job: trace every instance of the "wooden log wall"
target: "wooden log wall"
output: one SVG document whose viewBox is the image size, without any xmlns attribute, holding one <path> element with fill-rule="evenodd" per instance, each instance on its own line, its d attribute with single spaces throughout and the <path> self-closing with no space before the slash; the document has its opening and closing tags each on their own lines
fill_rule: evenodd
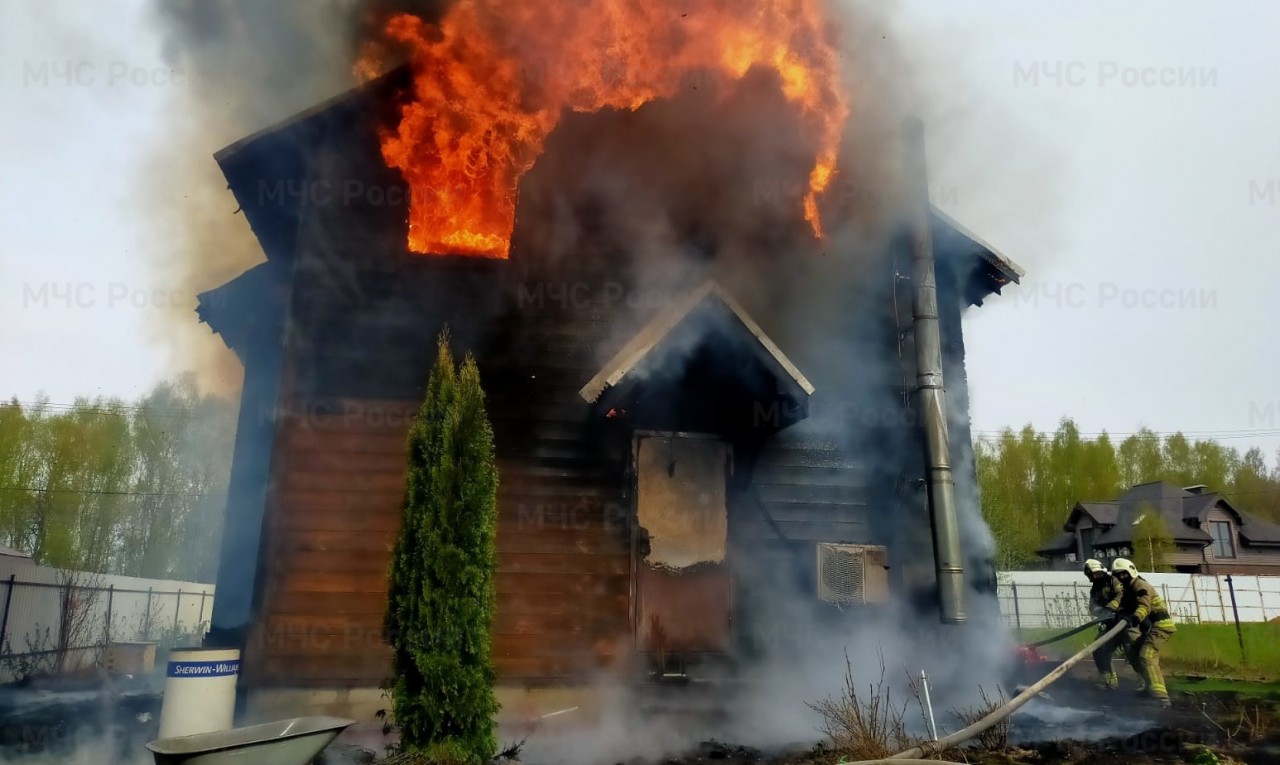
<svg viewBox="0 0 1280 765">
<path fill-rule="evenodd" d="M 600 419 L 576 391 L 594 374 L 604 325 L 573 313 L 568 306 L 535 302 L 499 310 L 490 297 L 482 315 L 470 320 L 462 305 L 481 303 L 472 293 L 498 286 L 470 269 L 428 268 L 420 272 L 421 285 L 399 274 L 361 274 L 356 302 L 336 300 L 325 282 L 300 279 L 294 305 L 290 379 L 278 414 L 272 486 L 268 502 L 259 618 L 246 650 L 245 684 L 336 687 L 377 685 L 390 674 L 390 654 L 380 641 L 390 550 L 399 521 L 405 471 L 407 430 L 425 385 L 438 331 L 449 322 L 459 351 L 473 351 L 478 358 L 494 430 L 500 477 L 498 607 L 494 652 L 501 680 L 529 684 L 571 681 L 626 662 L 631 646 L 630 536 L 625 443 L 602 433 Z M 345 389 L 380 394 L 382 398 L 333 395 Z"/>
</svg>

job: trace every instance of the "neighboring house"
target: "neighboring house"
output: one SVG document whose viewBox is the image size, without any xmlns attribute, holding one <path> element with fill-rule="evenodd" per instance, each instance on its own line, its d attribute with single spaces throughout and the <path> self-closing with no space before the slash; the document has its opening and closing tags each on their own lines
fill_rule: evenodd
<svg viewBox="0 0 1280 765">
<path fill-rule="evenodd" d="M 1176 551 L 1166 556 L 1165 564 L 1183 573 L 1228 573 L 1280 575 L 1280 526 L 1250 516 L 1234 508 L 1222 494 L 1210 491 L 1203 485 L 1180 488 L 1165 481 L 1136 485 L 1115 500 L 1077 503 L 1065 523 L 1063 532 L 1049 541 L 1037 554 L 1048 559 L 1052 569 L 1071 569 L 1090 557 L 1109 562 L 1118 557 L 1132 557 L 1142 570 L 1141 540 L 1133 540 L 1137 526 L 1146 513 L 1159 513 L 1174 541 Z"/>
</svg>

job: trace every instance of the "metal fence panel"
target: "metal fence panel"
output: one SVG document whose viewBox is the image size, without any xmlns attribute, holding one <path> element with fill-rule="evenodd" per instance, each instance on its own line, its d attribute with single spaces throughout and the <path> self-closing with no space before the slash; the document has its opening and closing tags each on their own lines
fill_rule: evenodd
<svg viewBox="0 0 1280 765">
<path fill-rule="evenodd" d="M 1089 620 L 1088 602 L 1089 585 L 1081 573 L 1054 571 L 1017 571 L 999 573 L 997 595 L 1004 620 L 1010 627 L 1047 628 L 1065 628 Z M 1171 574 L 1143 575 L 1161 594 L 1176 619 L 1184 622 L 1229 623 L 1235 621 L 1227 575 Z M 1235 605 L 1241 622 L 1262 622 L 1280 618 L 1280 576 L 1231 576 L 1235 594 Z"/>
<path fill-rule="evenodd" d="M 0 579 L 0 683 L 43 672 L 73 672 L 98 662 L 107 643 L 136 642 L 156 642 L 166 645 L 199 644 L 207 630 L 215 590 L 212 585 L 63 572 L 31 565 Z"/>
</svg>

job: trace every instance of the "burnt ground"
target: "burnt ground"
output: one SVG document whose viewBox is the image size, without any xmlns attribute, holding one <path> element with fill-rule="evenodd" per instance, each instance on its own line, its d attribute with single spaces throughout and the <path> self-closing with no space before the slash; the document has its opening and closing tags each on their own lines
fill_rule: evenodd
<svg viewBox="0 0 1280 765">
<path fill-rule="evenodd" d="M 1130 691 L 1101 692 L 1093 688 L 1086 667 L 1053 685 L 1045 696 L 1031 702 L 1016 714 L 1008 751 L 994 753 L 970 749 L 947 754 L 951 760 L 994 765 L 1152 765 L 1168 763 L 1214 764 L 1204 756 L 1206 748 L 1222 755 L 1219 764 L 1280 765 L 1280 697 L 1258 698 L 1227 691 L 1175 691 L 1170 711 L 1135 698 Z M 56 687 L 0 688 L 0 762 L 22 760 L 29 755 L 65 755 L 89 745 L 106 762 L 137 762 L 143 743 L 155 737 L 159 708 L 159 688 L 141 678 L 99 686 L 61 684 Z M 622 761 L 626 765 L 836 765 L 842 754 L 820 747 L 780 752 L 764 752 L 730 744 L 707 742 L 680 757 L 655 761 Z M 1019 680 L 1029 682 L 1042 677 L 1048 667 L 1031 667 Z M 1122 671 L 1123 680 L 1132 682 L 1132 674 Z M 333 761 L 358 762 L 364 760 L 339 758 Z M 952 730 L 960 726 L 938 720 Z M 615 759 L 598 765 L 616 765 Z"/>
<path fill-rule="evenodd" d="M 1136 697 L 1132 690 L 1102 691 L 1093 688 L 1089 671 L 1072 673 L 1051 687 L 1047 694 L 1028 703 L 1015 716 L 1007 749 L 997 752 L 968 748 L 946 754 L 951 760 L 992 765 L 1153 765 L 1166 763 L 1280 765 L 1280 698 L 1245 697 L 1235 692 L 1174 692 L 1172 710 Z M 837 765 L 843 755 L 820 745 L 803 751 L 769 753 L 725 743 L 707 742 L 682 757 L 664 759 L 657 765 Z M 1027 677 L 1039 679 L 1047 670 L 1030 668 Z M 618 765 L 642 765 L 637 761 Z"/>
<path fill-rule="evenodd" d="M 1181 763 L 1197 765 L 1230 765 L 1235 762 L 1250 765 L 1280 765 L 1280 732 L 1273 732 L 1253 741 L 1245 732 L 1236 733 L 1233 739 L 1203 717 L 1197 709 L 1165 711 L 1156 722 L 1135 733 L 1094 739 L 1074 738 L 1046 738 L 1015 743 L 998 752 L 967 748 L 947 753 L 945 757 L 952 761 L 989 765 L 1151 765 Z M 662 760 L 659 765 L 834 765 L 841 762 L 842 754 L 820 745 L 803 752 L 767 753 L 750 748 L 708 741 L 684 756 Z M 1239 718 L 1229 714 L 1221 722 L 1233 729 Z M 1228 699 L 1204 700 L 1210 704 L 1231 703 Z M 1209 751 L 1218 759 L 1209 759 Z M 618 765 L 641 765 L 629 762 Z"/>
<path fill-rule="evenodd" d="M 31 756 L 71 762 L 75 753 L 88 749 L 100 755 L 100 762 L 135 761 L 145 742 L 156 738 L 160 708 L 160 682 L 151 677 L 124 677 L 105 681 L 101 679 L 57 679 L 32 683 L 0 686 L 0 762 L 20 761 Z"/>
</svg>

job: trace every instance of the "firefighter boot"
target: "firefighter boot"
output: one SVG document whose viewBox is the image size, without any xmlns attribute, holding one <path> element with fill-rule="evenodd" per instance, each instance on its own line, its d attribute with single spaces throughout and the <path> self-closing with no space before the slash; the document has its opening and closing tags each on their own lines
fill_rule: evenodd
<svg viewBox="0 0 1280 765">
<path fill-rule="evenodd" d="M 1155 699 L 1165 706 L 1169 706 L 1169 696 L 1159 661 L 1159 646 L 1166 638 L 1162 635 L 1153 632 L 1141 645 L 1137 653 L 1137 662 L 1135 667 L 1145 682 L 1147 696 Z"/>
<path fill-rule="evenodd" d="M 1134 690 L 1135 695 L 1141 697 L 1149 697 L 1149 688 L 1144 670 L 1142 661 L 1139 655 L 1141 646 L 1137 640 L 1125 647 L 1124 651 L 1126 660 L 1129 665 L 1134 671 L 1138 678 L 1138 682 Z"/>
<path fill-rule="evenodd" d="M 1116 646 L 1108 644 L 1100 648 L 1092 654 L 1097 672 L 1095 683 L 1096 688 L 1107 690 L 1114 690 L 1118 688 L 1118 676 L 1114 670 L 1113 659 L 1116 650 Z"/>
</svg>

